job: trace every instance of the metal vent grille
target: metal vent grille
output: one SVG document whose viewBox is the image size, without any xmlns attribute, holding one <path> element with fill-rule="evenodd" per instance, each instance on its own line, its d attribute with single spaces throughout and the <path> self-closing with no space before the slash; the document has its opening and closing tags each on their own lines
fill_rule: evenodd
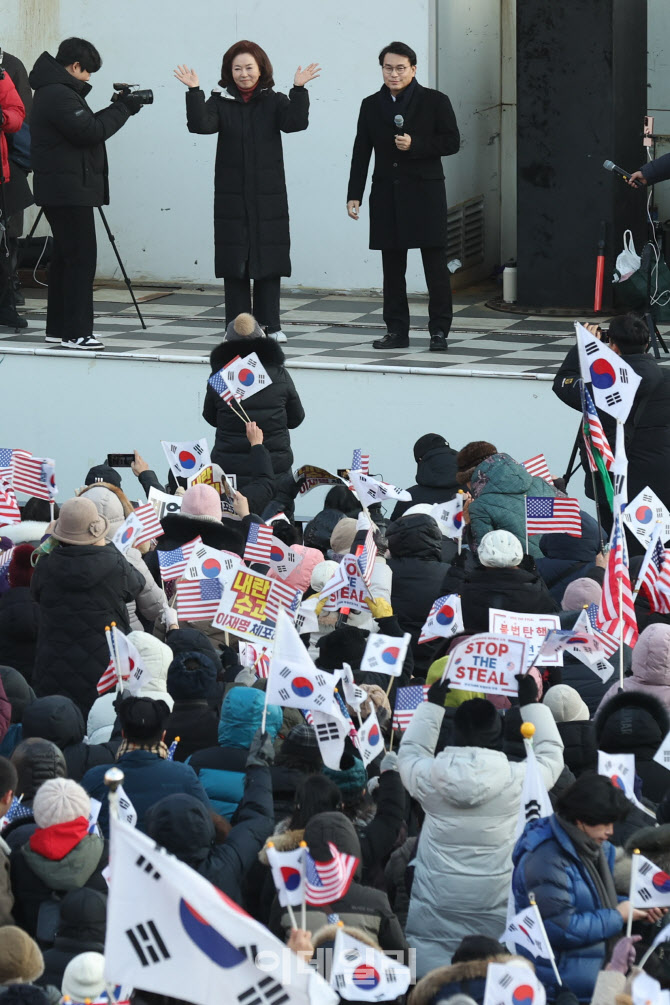
<svg viewBox="0 0 670 1005">
<path fill-rule="evenodd" d="M 461 260 L 464 269 L 481 263 L 484 259 L 484 196 L 479 196 L 448 208 L 448 224 L 447 247 L 449 260 L 456 258 Z"/>
</svg>

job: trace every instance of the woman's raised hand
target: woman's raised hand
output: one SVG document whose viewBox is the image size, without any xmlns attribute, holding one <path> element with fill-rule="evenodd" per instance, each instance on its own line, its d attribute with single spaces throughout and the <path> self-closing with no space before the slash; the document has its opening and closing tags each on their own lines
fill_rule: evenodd
<svg viewBox="0 0 670 1005">
<path fill-rule="evenodd" d="M 185 65 L 180 65 L 173 71 L 176 79 L 177 79 L 190 88 L 194 88 L 199 87 L 199 78 L 195 70 Z"/>
<path fill-rule="evenodd" d="M 308 82 L 318 77 L 321 69 L 318 63 L 312 63 L 303 69 L 300 65 L 295 73 L 294 82 L 294 86 L 303 86 Z"/>
</svg>

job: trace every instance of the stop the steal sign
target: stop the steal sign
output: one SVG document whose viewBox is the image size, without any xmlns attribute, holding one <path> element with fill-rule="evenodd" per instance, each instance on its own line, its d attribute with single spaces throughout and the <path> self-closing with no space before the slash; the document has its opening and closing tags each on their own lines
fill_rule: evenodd
<svg viewBox="0 0 670 1005">
<path fill-rule="evenodd" d="M 518 684 L 515 678 L 515 674 L 524 673 L 526 664 L 526 642 L 489 633 L 481 633 L 465 639 L 452 649 L 446 671 L 446 676 L 449 680 L 451 689 L 472 691 L 509 696 L 517 696 Z"/>
</svg>

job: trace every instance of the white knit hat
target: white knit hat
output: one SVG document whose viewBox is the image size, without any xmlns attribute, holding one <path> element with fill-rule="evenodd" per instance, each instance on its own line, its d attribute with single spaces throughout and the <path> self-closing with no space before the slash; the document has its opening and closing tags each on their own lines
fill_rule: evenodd
<svg viewBox="0 0 670 1005">
<path fill-rule="evenodd" d="M 40 786 L 35 795 L 33 802 L 33 816 L 38 827 L 43 828 L 72 821 L 80 817 L 88 818 L 90 814 L 90 800 L 89 796 L 82 786 L 70 779 L 64 778 L 54 778 L 46 781 Z"/>
<path fill-rule="evenodd" d="M 100 953 L 91 951 L 82 953 L 72 958 L 64 970 L 61 987 L 62 997 L 68 996 L 75 1003 L 81 1003 L 98 998 L 106 988 L 106 983 L 104 977 L 104 956 Z"/>
<path fill-rule="evenodd" d="M 479 560 L 483 566 L 491 568 L 506 568 L 518 566 L 523 558 L 523 548 L 517 537 L 509 531 L 500 529 L 486 533 L 482 538 L 477 552 Z"/>
<path fill-rule="evenodd" d="M 583 721 L 588 721 L 590 717 L 589 709 L 577 691 L 568 685 L 560 684 L 550 688 L 542 701 L 550 710 L 556 722 Z"/>
<path fill-rule="evenodd" d="M 318 592 L 326 585 L 338 569 L 338 563 L 330 560 L 325 560 L 316 565 L 313 570 L 310 583 L 312 589 Z"/>
</svg>

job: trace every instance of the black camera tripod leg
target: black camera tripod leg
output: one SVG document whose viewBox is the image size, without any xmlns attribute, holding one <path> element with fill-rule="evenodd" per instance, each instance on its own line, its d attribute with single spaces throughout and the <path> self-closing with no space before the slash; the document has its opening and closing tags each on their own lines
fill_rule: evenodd
<svg viewBox="0 0 670 1005">
<path fill-rule="evenodd" d="M 98 210 L 117 260 L 130 295 L 143 329 L 146 330 L 147 326 L 145 322 L 134 293 L 130 279 L 127 274 L 116 244 L 115 239 L 101 206 Z"/>
<path fill-rule="evenodd" d="M 650 309 L 645 312 L 645 320 L 649 334 L 650 342 L 655 358 L 660 360 L 660 354 L 659 345 L 667 355 L 668 350 L 658 329 L 653 318 Z"/>
</svg>

